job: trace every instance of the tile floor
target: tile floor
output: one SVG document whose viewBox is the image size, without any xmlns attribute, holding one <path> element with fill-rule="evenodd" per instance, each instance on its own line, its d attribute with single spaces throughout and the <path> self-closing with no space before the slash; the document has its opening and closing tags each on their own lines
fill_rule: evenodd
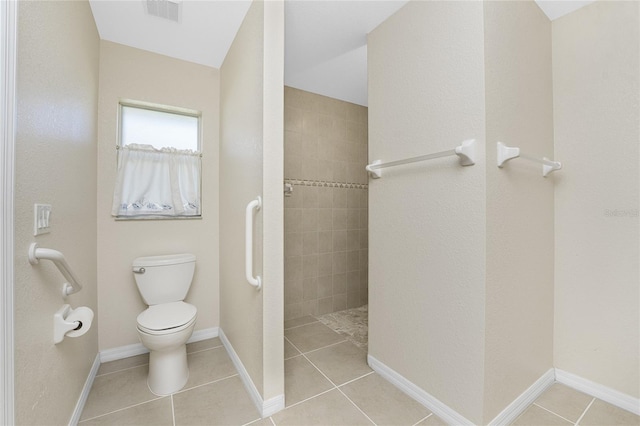
<svg viewBox="0 0 640 426">
<path fill-rule="evenodd" d="M 366 365 L 366 351 L 356 346 L 311 316 L 285 322 L 285 386 L 286 408 L 267 419 L 261 419 L 219 339 L 212 339 L 187 345 L 190 370 L 190 378 L 184 389 L 170 396 L 158 397 L 149 391 L 146 384 L 148 355 L 142 355 L 101 365 L 82 414 L 80 425 L 100 424 L 109 425 L 285 425 L 445 425 L 443 421 L 385 381 Z M 515 421 L 513 425 L 640 425 L 639 417 L 556 383 Z"/>
</svg>

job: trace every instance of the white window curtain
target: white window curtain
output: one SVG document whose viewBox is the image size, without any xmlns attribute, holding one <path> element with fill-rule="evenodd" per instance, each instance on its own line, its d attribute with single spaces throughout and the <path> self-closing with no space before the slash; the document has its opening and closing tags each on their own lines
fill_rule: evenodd
<svg viewBox="0 0 640 426">
<path fill-rule="evenodd" d="M 113 200 L 112 215 L 119 217 L 150 216 L 199 216 L 201 212 L 200 188 L 201 162 L 200 153 L 189 150 L 178 150 L 174 148 L 167 148 L 157 149 L 150 145 L 130 144 L 119 149 L 118 167 Z"/>
</svg>

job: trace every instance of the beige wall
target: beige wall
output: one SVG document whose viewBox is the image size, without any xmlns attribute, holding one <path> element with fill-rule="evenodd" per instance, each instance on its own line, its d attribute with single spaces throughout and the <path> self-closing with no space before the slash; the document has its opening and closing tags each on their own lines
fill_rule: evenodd
<svg viewBox="0 0 640 426">
<path fill-rule="evenodd" d="M 369 182 L 369 354 L 472 421 L 480 424 L 483 413 L 485 308 L 485 199 L 485 114 L 483 36 L 483 5 L 477 2 L 416 2 L 409 3 L 371 33 L 368 42 L 369 96 L 369 160 L 392 160 L 452 149 L 466 139 L 477 138 L 479 160 L 473 167 L 460 167 L 456 156 L 382 170 L 383 178 Z"/>
<path fill-rule="evenodd" d="M 640 12 L 638 2 L 597 2 L 553 22 L 553 68 L 555 143 L 555 156 L 565 164 L 555 193 L 555 325 L 554 358 L 556 367 L 635 397 L 640 397 L 640 351 L 639 234 L 640 230 L 638 213 L 640 198 L 639 149 L 640 37 L 639 30 Z"/>
<path fill-rule="evenodd" d="M 319 315 L 361 306 L 368 301 L 367 267 L 368 253 L 367 175 L 365 169 L 367 162 L 367 109 L 368 108 L 285 86 L 285 136 L 284 171 L 285 181 L 293 185 L 293 193 L 285 198 L 285 320 L 308 315 Z"/>
<path fill-rule="evenodd" d="M 98 88 L 99 39 L 88 2 L 55 2 L 20 2 L 18 6 L 17 95 L 17 120 L 15 194 L 15 415 L 16 424 L 67 424 L 71 416 L 98 350 L 98 319 L 94 320 L 92 329 L 82 337 L 66 339 L 58 345 L 53 344 L 53 314 L 66 302 L 73 307 L 88 306 L 97 313 L 96 284 L 96 139 Z M 31 242 L 63 252 L 84 287 L 80 292 L 63 299 L 60 291 L 65 280 L 50 261 L 42 261 L 36 266 L 30 266 L 26 253 Z M 34 202 L 52 204 L 51 233 L 33 237 L 33 206 Z"/>
<path fill-rule="evenodd" d="M 284 30 L 284 2 L 266 2 L 264 8 L 264 54 L 263 119 L 264 147 L 263 193 L 264 201 L 263 222 L 264 226 L 263 239 L 264 250 L 263 261 L 264 286 L 263 290 L 263 328 L 264 338 L 263 363 L 264 373 L 263 396 L 264 400 L 280 407 L 284 405 L 284 225 L 284 199 L 282 182 L 284 165 Z"/>
<path fill-rule="evenodd" d="M 256 1 L 251 5 L 221 69 L 221 135 L 220 204 L 221 208 L 220 273 L 221 327 L 240 358 L 264 400 L 284 394 L 283 349 L 283 201 L 282 195 L 283 145 L 283 12 L 281 3 Z M 245 206 L 259 195 L 263 196 L 263 208 L 255 215 L 254 252 L 254 274 L 263 277 L 263 289 L 258 291 L 245 280 Z"/>
<path fill-rule="evenodd" d="M 395 159 L 448 149 L 466 138 L 477 138 L 480 151 L 476 165 L 464 169 L 457 165 L 456 158 L 385 170 L 380 181 L 370 181 L 370 354 L 476 424 L 488 423 L 553 366 L 554 176 L 543 178 L 541 167 L 517 160 L 500 169 L 496 165 L 496 141 L 501 141 L 536 156 L 553 156 L 553 136 L 551 58 L 551 23 L 533 2 L 488 2 L 482 3 L 412 2 L 373 32 L 369 39 L 370 159 Z M 452 26 L 466 31 L 449 31 Z"/>
<path fill-rule="evenodd" d="M 553 125 L 551 59 L 551 22 L 533 1 L 519 2 L 484 2 L 485 54 L 487 201 L 487 252 L 484 421 L 485 425 L 553 366 L 553 345 L 554 189 L 558 172 L 543 179 L 541 165 L 518 159 L 513 160 L 500 169 L 496 165 L 496 142 L 501 141 L 507 145 L 520 147 L 522 152 L 539 157 L 553 157 Z"/>
<path fill-rule="evenodd" d="M 131 267 L 134 257 L 186 252 L 195 254 L 197 259 L 195 275 L 186 301 L 195 305 L 198 310 L 196 330 L 219 326 L 218 241 L 218 200 L 219 70 L 128 47 L 103 40 L 100 44 L 100 79 L 98 161 L 97 171 L 98 179 L 98 297 L 100 309 L 100 351 L 139 342 L 136 327 L 136 316 L 146 308 L 137 289 Z M 116 146 L 118 138 L 118 103 L 121 98 L 186 108 L 202 112 L 202 219 L 182 220 L 144 220 L 116 221 L 110 214 L 116 170 Z"/>
</svg>

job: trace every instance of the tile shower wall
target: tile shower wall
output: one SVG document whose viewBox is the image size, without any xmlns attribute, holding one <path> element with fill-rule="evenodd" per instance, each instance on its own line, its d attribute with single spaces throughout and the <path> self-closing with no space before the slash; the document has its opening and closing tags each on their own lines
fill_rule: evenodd
<svg viewBox="0 0 640 426">
<path fill-rule="evenodd" d="M 361 306 L 367 303 L 368 287 L 368 178 L 365 168 L 367 161 L 367 108 L 285 86 L 285 155 L 285 182 L 293 185 L 293 193 L 285 198 L 285 320 L 307 315 L 318 315 Z"/>
</svg>

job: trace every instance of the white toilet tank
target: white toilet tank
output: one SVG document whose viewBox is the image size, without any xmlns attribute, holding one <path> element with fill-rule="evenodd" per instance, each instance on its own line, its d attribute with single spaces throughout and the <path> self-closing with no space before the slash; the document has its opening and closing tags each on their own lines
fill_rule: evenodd
<svg viewBox="0 0 640 426">
<path fill-rule="evenodd" d="M 133 262 L 133 270 L 138 289 L 143 299 L 147 305 L 153 305 L 172 302 L 183 301 L 189 291 L 195 268 L 196 257 L 192 254 L 175 254 L 173 255 L 152 256 L 136 258 Z"/>
</svg>

